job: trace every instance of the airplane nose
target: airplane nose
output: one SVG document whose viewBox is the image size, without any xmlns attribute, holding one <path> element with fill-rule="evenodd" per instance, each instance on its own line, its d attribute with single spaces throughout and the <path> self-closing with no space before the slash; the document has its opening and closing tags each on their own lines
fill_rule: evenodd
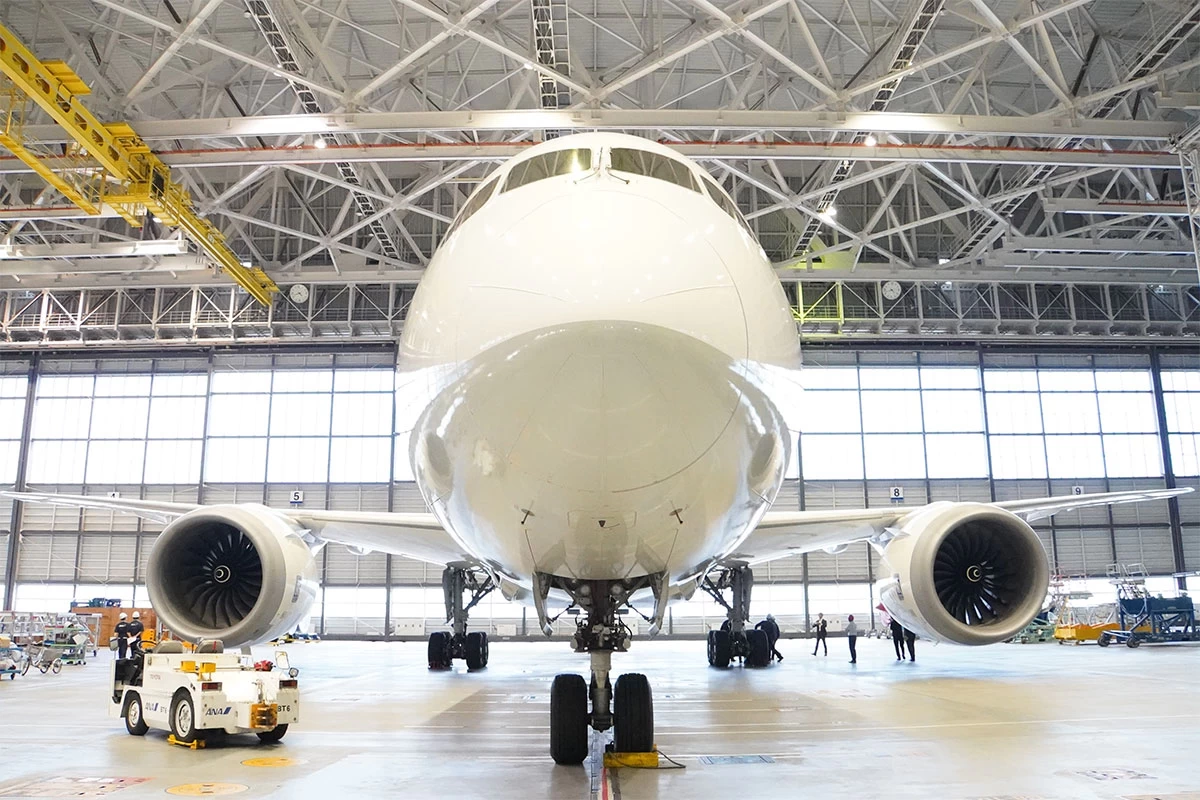
<svg viewBox="0 0 1200 800">
<path fill-rule="evenodd" d="M 679 333 L 658 326 L 617 322 L 589 322 L 550 327 L 511 339 L 477 359 L 477 366 L 461 381 L 459 391 L 436 404 L 443 407 L 436 451 L 444 448 L 448 456 L 437 460 L 448 469 L 469 456 L 469 473 L 508 473 L 531 488 L 541 484 L 590 492 L 633 491 L 668 479 L 702 458 L 727 428 L 744 401 L 733 362 L 717 349 Z M 431 420 L 439 419 L 437 410 L 431 409 Z"/>
<path fill-rule="evenodd" d="M 658 201 L 643 195 L 585 184 L 572 187 L 515 220 L 486 240 L 487 249 L 467 256 L 485 260 L 494 267 L 464 288 L 460 320 L 470 320 L 457 328 L 456 350 L 463 360 L 514 333 L 514 320 L 532 330 L 567 323 L 601 319 L 646 323 L 679 331 L 709 344 L 733 358 L 747 358 L 747 328 L 740 297 L 724 262 L 708 240 L 707 223 L 692 221 Z M 495 314 L 497 308 L 508 308 L 508 314 Z"/>
</svg>

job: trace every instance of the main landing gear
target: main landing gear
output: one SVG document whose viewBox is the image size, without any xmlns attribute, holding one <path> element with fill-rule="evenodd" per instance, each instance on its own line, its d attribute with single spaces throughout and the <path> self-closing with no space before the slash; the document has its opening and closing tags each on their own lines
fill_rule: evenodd
<svg viewBox="0 0 1200 800">
<path fill-rule="evenodd" d="M 746 627 L 748 620 L 753 574 L 749 566 L 745 564 L 735 564 L 712 569 L 699 585 L 727 610 L 727 619 L 721 629 L 708 632 L 707 647 L 709 665 L 720 668 L 728 668 L 733 659 L 741 659 L 745 667 L 766 667 L 770 665 L 771 649 L 766 632 Z M 730 592 L 731 601 L 725 599 L 726 589 Z"/>
<path fill-rule="evenodd" d="M 469 670 L 481 669 L 487 666 L 489 653 L 487 633 L 478 631 L 467 633 L 466 629 L 470 610 L 496 587 L 492 579 L 485 571 L 465 564 L 451 564 L 443 570 L 442 580 L 445 599 L 447 620 L 452 626 L 452 631 L 437 631 L 430 634 L 428 642 L 428 663 L 431 670 L 451 669 L 453 659 L 464 659 Z M 470 594 L 470 600 L 464 604 L 464 594 Z"/>
<path fill-rule="evenodd" d="M 583 762 L 589 751 L 589 727 L 599 732 L 613 729 L 614 749 L 618 752 L 652 752 L 654 748 L 654 719 L 651 687 L 645 675 L 635 673 L 623 674 L 613 684 L 610 680 L 612 652 L 627 652 L 632 638 L 631 631 L 621 618 L 623 608 L 634 591 L 649 585 L 665 607 L 663 583 L 658 576 L 620 581 L 578 581 L 538 575 L 539 615 L 544 617 L 544 595 L 552 587 L 567 591 L 580 612 L 572 642 L 575 652 L 589 652 L 591 659 L 591 680 L 572 674 L 560 674 L 553 679 L 550 696 L 551 756 L 557 764 L 575 765 Z M 548 622 L 543 617 L 543 630 L 548 629 Z"/>
</svg>

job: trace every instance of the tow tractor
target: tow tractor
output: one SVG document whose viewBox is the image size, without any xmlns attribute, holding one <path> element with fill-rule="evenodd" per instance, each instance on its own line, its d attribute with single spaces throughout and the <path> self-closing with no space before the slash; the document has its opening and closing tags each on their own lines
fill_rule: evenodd
<svg viewBox="0 0 1200 800">
<path fill-rule="evenodd" d="M 299 718 L 298 670 L 289 665 L 287 653 L 276 652 L 276 662 L 253 662 L 251 656 L 224 652 L 220 641 L 201 642 L 192 653 L 185 653 L 180 641 L 163 641 L 150 654 L 135 650 L 128 659 L 114 659 L 111 666 L 112 692 L 109 705 L 109 717 L 124 719 L 128 733 L 141 737 L 151 728 L 169 731 L 172 743 L 194 747 L 201 746 L 207 733 L 256 733 L 262 742 L 278 742 Z"/>
</svg>

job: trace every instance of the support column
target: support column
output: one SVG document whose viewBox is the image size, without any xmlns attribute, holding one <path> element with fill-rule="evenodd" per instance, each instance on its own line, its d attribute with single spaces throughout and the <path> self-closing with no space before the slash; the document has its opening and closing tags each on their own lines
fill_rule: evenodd
<svg viewBox="0 0 1200 800">
<path fill-rule="evenodd" d="M 1163 461 L 1166 488 L 1171 489 L 1177 488 L 1169 443 L 1168 429 L 1161 375 L 1161 365 L 1159 353 L 1156 349 L 1151 349 L 1150 354 L 1151 371 L 1157 420 L 1157 427 Z M 1175 573 L 1182 573 L 1185 569 L 1182 530 L 1182 521 L 1177 497 L 1167 499 L 1172 546 L 1174 569 Z M 1176 578 L 1178 590 L 1186 590 L 1186 577 Z"/>
<path fill-rule="evenodd" d="M 17 492 L 25 491 L 31 434 L 31 427 L 38 374 L 39 358 L 35 353 L 31 358 L 28 371 L 28 379 L 16 477 L 14 488 Z M 10 534 L 7 546 L 7 558 L 4 581 L 3 609 L 11 609 L 14 603 L 17 571 L 20 552 L 20 535 L 23 507 L 22 503 L 14 501 L 10 517 Z"/>
</svg>

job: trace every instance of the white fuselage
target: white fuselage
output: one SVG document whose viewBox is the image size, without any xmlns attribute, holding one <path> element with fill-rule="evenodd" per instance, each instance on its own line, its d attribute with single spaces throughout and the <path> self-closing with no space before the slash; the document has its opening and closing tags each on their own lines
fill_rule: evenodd
<svg viewBox="0 0 1200 800">
<path fill-rule="evenodd" d="M 535 572 L 581 579 L 613 579 L 665 572 L 671 581 L 687 580 L 733 550 L 774 499 L 783 478 L 791 441 L 782 414 L 764 389 L 763 372 L 799 368 L 798 340 L 788 303 L 764 253 L 704 171 L 655 142 L 616 134 L 580 134 L 539 145 L 504 165 L 468 200 L 469 218 L 459 220 L 431 262 L 408 314 L 401 346 L 400 380 L 423 410 L 412 429 L 409 452 L 418 485 L 437 516 L 461 546 L 499 573 L 526 586 Z M 543 168 L 566 173 L 531 180 Z"/>
</svg>

